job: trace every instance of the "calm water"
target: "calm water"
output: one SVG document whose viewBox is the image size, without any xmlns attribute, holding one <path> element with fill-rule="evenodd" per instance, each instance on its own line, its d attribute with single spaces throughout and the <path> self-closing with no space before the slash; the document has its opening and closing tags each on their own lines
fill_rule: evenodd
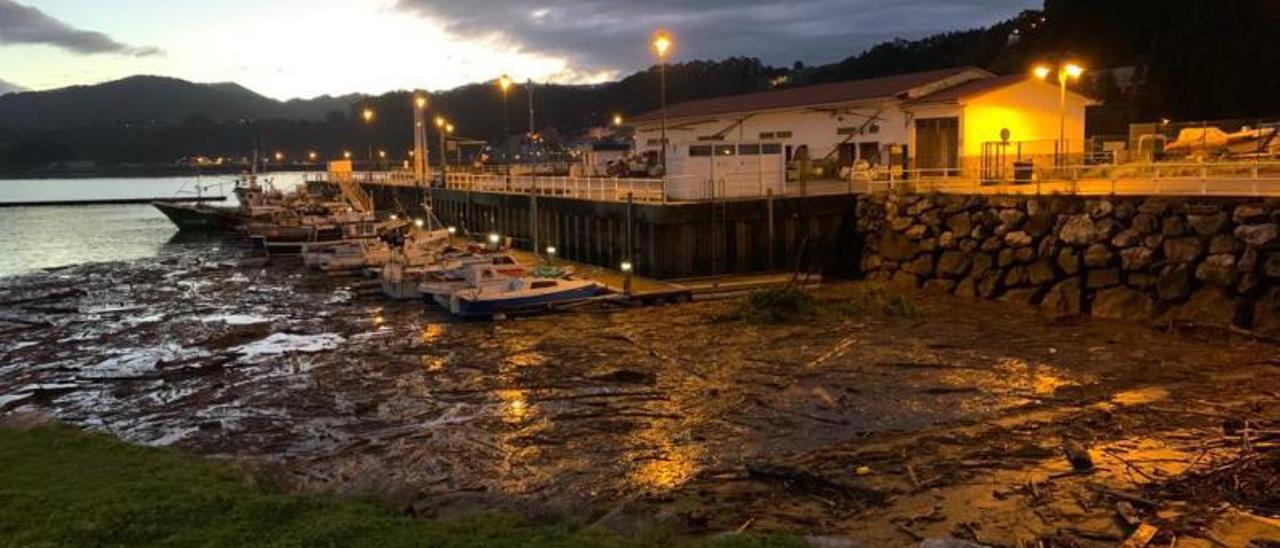
<svg viewBox="0 0 1280 548">
<path fill-rule="evenodd" d="M 198 239 L 179 237 L 176 228 L 151 205 L 108 205 L 110 206 L 0 208 L 0 278 L 49 268 L 92 262 L 136 259 L 156 256 L 183 246 L 202 245 Z M 227 205 L 234 205 L 232 176 L 188 177 L 39 180 L 0 180 L 0 202 L 124 198 L 146 198 L 194 195 L 196 183 L 204 186 L 206 195 L 228 194 Z M 272 175 L 277 187 L 290 188 L 301 182 L 303 173 Z"/>
</svg>

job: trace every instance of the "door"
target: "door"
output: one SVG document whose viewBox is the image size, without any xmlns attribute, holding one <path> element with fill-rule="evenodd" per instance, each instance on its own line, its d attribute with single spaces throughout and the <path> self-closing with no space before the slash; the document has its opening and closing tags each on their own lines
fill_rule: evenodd
<svg viewBox="0 0 1280 548">
<path fill-rule="evenodd" d="M 959 152 L 959 131 L 958 117 L 919 119 L 916 122 L 916 166 L 923 176 L 958 176 Z"/>
<path fill-rule="evenodd" d="M 880 146 L 880 142 L 863 142 L 858 144 L 858 159 L 866 161 L 871 166 L 876 166 L 881 163 Z"/>
</svg>

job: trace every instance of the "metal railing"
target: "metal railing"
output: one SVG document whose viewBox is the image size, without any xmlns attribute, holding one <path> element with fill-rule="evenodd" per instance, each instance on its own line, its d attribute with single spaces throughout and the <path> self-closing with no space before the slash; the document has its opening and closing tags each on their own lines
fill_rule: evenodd
<svg viewBox="0 0 1280 548">
<path fill-rule="evenodd" d="M 658 203 L 667 202 L 666 183 L 663 179 L 647 178 L 621 178 L 542 176 L 510 176 L 487 173 L 447 173 L 443 187 L 454 190 L 495 193 L 548 196 L 598 201 L 627 201 L 628 197 L 637 202 Z"/>
</svg>

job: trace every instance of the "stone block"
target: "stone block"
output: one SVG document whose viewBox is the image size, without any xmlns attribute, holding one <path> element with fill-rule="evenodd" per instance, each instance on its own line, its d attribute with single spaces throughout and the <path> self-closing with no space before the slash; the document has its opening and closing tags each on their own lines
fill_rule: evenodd
<svg viewBox="0 0 1280 548">
<path fill-rule="evenodd" d="M 1078 278 L 1070 278 L 1055 285 L 1049 290 L 1041 301 L 1039 311 L 1042 316 L 1051 320 L 1058 320 L 1081 315 L 1083 300 L 1083 291 Z"/>
<path fill-rule="evenodd" d="M 1264 204 L 1255 203 L 1253 204 L 1243 204 L 1238 206 L 1234 209 L 1232 218 L 1236 224 L 1247 224 L 1265 222 L 1269 219 L 1271 209 Z"/>
<path fill-rule="evenodd" d="M 1234 299 L 1226 289 L 1217 286 L 1209 285 L 1196 290 L 1191 296 L 1186 303 L 1172 307 L 1162 316 L 1161 322 L 1188 323 L 1204 326 L 1227 328 L 1235 324 L 1236 312 L 1236 305 Z"/>
<path fill-rule="evenodd" d="M 1227 214 L 1221 211 L 1216 211 L 1215 213 L 1204 215 L 1199 215 L 1195 214 L 1187 216 L 1187 223 L 1193 231 L 1197 234 L 1205 236 L 1210 236 L 1218 234 L 1227 226 L 1230 220 Z"/>
<path fill-rule="evenodd" d="M 1209 249 L 1209 254 L 1215 254 L 1236 253 L 1242 248 L 1242 244 L 1234 236 L 1226 234 L 1215 235 L 1210 242 Z"/>
<path fill-rule="evenodd" d="M 1060 231 L 1058 235 L 1059 240 L 1070 245 L 1087 245 L 1093 243 L 1099 239 L 1099 232 L 1096 223 L 1087 214 L 1071 215 Z"/>
<path fill-rule="evenodd" d="M 1135 247 L 1120 251 L 1121 263 L 1122 268 L 1127 271 L 1139 271 L 1144 270 L 1153 264 L 1156 253 L 1154 250 L 1144 247 Z"/>
<path fill-rule="evenodd" d="M 1146 235 L 1154 233 L 1159 229 L 1158 218 L 1149 214 L 1142 213 L 1135 216 L 1132 223 L 1132 228 L 1141 234 Z"/>
<path fill-rule="evenodd" d="M 1031 245 L 1033 241 L 1032 237 L 1028 233 L 1021 231 L 1013 231 L 1006 234 L 1004 238 L 1005 244 L 1016 248 L 1027 247 Z"/>
<path fill-rule="evenodd" d="M 1193 280 L 1191 267 L 1185 264 L 1165 266 L 1158 279 L 1156 288 L 1158 298 L 1162 301 L 1168 302 L 1179 301 L 1189 296 Z"/>
<path fill-rule="evenodd" d="M 1042 286 L 1051 282 L 1056 278 L 1056 272 L 1051 262 L 1046 259 L 1042 259 L 1033 263 L 1027 267 L 1027 274 L 1029 283 L 1036 286 Z"/>
<path fill-rule="evenodd" d="M 947 295 L 951 293 L 957 284 L 957 282 L 953 280 L 939 279 L 932 279 L 927 281 L 923 285 L 923 290 L 928 293 L 938 295 Z"/>
<path fill-rule="evenodd" d="M 1075 275 L 1080 271 L 1081 265 L 1079 253 L 1074 248 L 1062 248 L 1057 257 L 1057 263 L 1060 269 L 1068 275 Z"/>
<path fill-rule="evenodd" d="M 1264 223 L 1258 224 L 1238 226 L 1234 232 L 1236 237 L 1244 243 L 1259 249 L 1271 249 L 1280 239 L 1280 234 L 1275 223 Z"/>
<path fill-rule="evenodd" d="M 956 279 L 964 277 L 972 265 L 973 261 L 969 255 L 960 252 L 952 251 L 947 251 L 942 254 L 938 262 L 937 269 L 940 276 Z"/>
<path fill-rule="evenodd" d="M 1236 269 L 1236 256 L 1228 254 L 1209 255 L 1196 269 L 1196 278 L 1202 281 L 1226 287 L 1234 286 L 1238 280 L 1238 273 Z"/>
<path fill-rule="evenodd" d="M 1119 269 L 1113 268 L 1108 269 L 1092 269 L 1086 272 L 1086 286 L 1091 289 L 1098 289 L 1120 285 L 1121 281 L 1121 273 Z"/>
<path fill-rule="evenodd" d="M 931 277 L 933 275 L 935 266 L 933 256 L 928 254 L 924 254 L 905 264 L 903 268 L 904 271 L 915 275 L 921 278 Z"/>
<path fill-rule="evenodd" d="M 1086 249 L 1084 256 L 1086 266 L 1092 268 L 1103 268 L 1111 265 L 1114 255 L 1110 249 L 1105 244 L 1093 244 Z"/>
<path fill-rule="evenodd" d="M 1142 238 L 1141 234 L 1137 231 L 1133 229 L 1125 229 L 1116 234 L 1111 241 L 1112 245 L 1121 249 L 1133 247 L 1137 245 L 1141 242 Z"/>
<path fill-rule="evenodd" d="M 1188 231 L 1187 222 L 1183 217 L 1177 216 L 1165 217 L 1162 222 L 1161 233 L 1167 237 L 1173 237 L 1185 235 Z"/>
<path fill-rule="evenodd" d="M 1091 313 L 1094 317 L 1135 321 L 1150 321 L 1155 315 L 1155 305 L 1151 297 L 1145 292 L 1124 287 L 1115 287 L 1098 291 L 1094 296 L 1091 305 Z"/>
<path fill-rule="evenodd" d="M 892 286 L 902 288 L 914 288 L 918 287 L 919 283 L 918 277 L 905 271 L 900 271 L 893 274 L 890 283 Z"/>
<path fill-rule="evenodd" d="M 995 265 L 995 260 L 990 254 L 982 253 L 972 254 L 972 262 L 970 274 L 971 277 L 980 277 L 990 272 Z"/>
<path fill-rule="evenodd" d="M 1165 259 L 1172 263 L 1190 263 L 1199 259 L 1204 253 L 1203 247 L 1198 239 L 1193 237 L 1185 237 L 1166 239 L 1163 247 Z"/>
<path fill-rule="evenodd" d="M 1091 200 L 1086 205 L 1086 210 L 1092 219 L 1101 219 L 1110 216 L 1114 210 L 1114 204 L 1109 200 L 1102 199 L 1104 200 Z"/>
<path fill-rule="evenodd" d="M 948 229 L 958 234 L 966 234 L 970 233 L 973 227 L 969 213 L 957 213 L 947 217 L 945 222 Z"/>
</svg>

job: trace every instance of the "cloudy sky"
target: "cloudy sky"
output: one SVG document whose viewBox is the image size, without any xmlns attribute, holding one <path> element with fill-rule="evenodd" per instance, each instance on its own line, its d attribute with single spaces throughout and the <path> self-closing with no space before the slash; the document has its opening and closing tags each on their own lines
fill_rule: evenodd
<svg viewBox="0 0 1280 548">
<path fill-rule="evenodd" d="M 158 74 L 205 82 L 233 81 L 277 99 L 420 88 L 435 90 L 493 78 L 505 71 L 520 80 L 591 82 L 607 80 L 647 66 L 653 61 L 646 45 L 652 30 L 664 27 L 677 37 L 675 60 L 718 58 L 734 55 L 757 56 L 772 64 L 821 63 L 839 60 L 876 43 L 897 37 L 915 38 L 939 31 L 982 26 L 1040 5 L 1042 0 L 224 0 L 215 3 L 183 0 L 0 0 L 0 92 L 101 82 L 135 74 Z"/>
</svg>

